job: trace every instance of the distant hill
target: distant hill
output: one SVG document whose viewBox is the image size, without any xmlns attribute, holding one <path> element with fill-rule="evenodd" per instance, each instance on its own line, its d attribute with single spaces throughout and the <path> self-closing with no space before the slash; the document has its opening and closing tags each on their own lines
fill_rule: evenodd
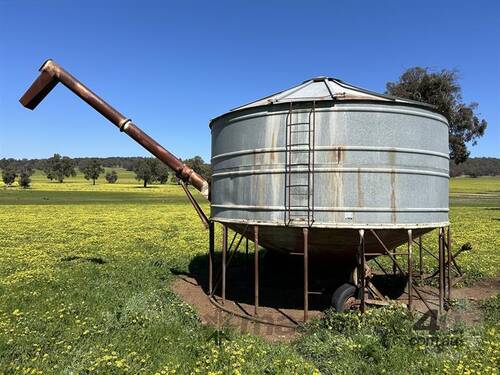
<svg viewBox="0 0 500 375">
<path fill-rule="evenodd" d="M 470 158 L 465 162 L 461 164 L 457 165 L 453 162 L 450 162 L 450 176 L 454 177 L 459 176 L 466 175 L 474 177 L 481 176 L 496 176 L 500 175 L 500 159 L 498 158 L 480 157 L 482 158 Z"/>
</svg>

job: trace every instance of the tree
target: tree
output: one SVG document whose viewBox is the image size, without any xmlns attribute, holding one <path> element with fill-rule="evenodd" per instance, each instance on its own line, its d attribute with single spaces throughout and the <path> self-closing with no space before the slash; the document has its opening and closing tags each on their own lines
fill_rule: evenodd
<svg viewBox="0 0 500 375">
<path fill-rule="evenodd" d="M 156 175 L 157 177 L 159 166 L 159 161 L 155 158 L 146 158 L 139 161 L 136 165 L 134 169 L 135 174 L 138 181 L 143 181 L 143 186 L 146 187 L 148 183 L 151 183 L 156 180 Z"/>
<path fill-rule="evenodd" d="M 172 173 L 171 177 L 170 178 L 170 182 L 174 183 L 179 184 L 179 179 L 176 174 L 177 173 Z"/>
<path fill-rule="evenodd" d="M 198 156 L 196 156 L 190 159 L 184 160 L 184 163 L 209 182 L 211 181 L 212 169 L 210 164 L 205 163 L 205 162 L 202 157 Z"/>
<path fill-rule="evenodd" d="M 58 154 L 53 154 L 55 155 L 47 160 L 43 170 L 47 176 L 51 180 L 56 180 L 62 183 L 65 177 L 76 176 L 75 168 L 75 164 L 73 160 L 66 156 L 62 157 Z"/>
<path fill-rule="evenodd" d="M 22 169 L 19 175 L 19 184 L 22 188 L 26 188 L 30 187 L 31 182 L 31 178 L 30 178 L 33 172 L 30 168 L 26 167 Z"/>
<path fill-rule="evenodd" d="M 160 184 L 164 184 L 168 182 L 169 177 L 170 173 L 170 169 L 164 164 L 163 163 L 159 163 L 157 171 L 156 178 Z"/>
<path fill-rule="evenodd" d="M 2 179 L 6 186 L 10 186 L 15 180 L 17 176 L 17 172 L 13 165 L 7 164 L 9 165 L 4 166 L 3 170 L 2 171 Z"/>
<path fill-rule="evenodd" d="M 475 111 L 479 104 L 474 102 L 467 104 L 462 102 L 461 86 L 458 82 L 458 72 L 444 69 L 438 72 L 433 72 L 428 68 L 415 67 L 407 69 L 399 78 L 399 82 L 387 82 L 386 89 L 388 94 L 427 103 L 436 106 L 437 110 L 449 120 L 449 146 L 450 158 L 457 164 L 464 162 L 470 154 L 466 144 L 476 145 L 478 137 L 483 136 L 487 125 L 487 121 L 479 118 Z"/>
<path fill-rule="evenodd" d="M 195 157 L 188 159 L 183 160 L 183 163 L 192 169 L 198 174 L 202 176 L 207 182 L 211 181 L 212 170 L 211 165 L 206 163 L 201 156 L 195 156 Z M 178 178 L 175 173 L 172 173 L 170 181 L 175 183 L 179 183 Z"/>
<path fill-rule="evenodd" d="M 84 164 L 84 165 L 81 169 L 84 175 L 84 178 L 88 180 L 92 180 L 94 186 L 95 182 L 99 177 L 105 171 L 98 159 L 94 159 L 87 160 Z"/>
<path fill-rule="evenodd" d="M 111 172 L 106 173 L 105 178 L 108 183 L 115 183 L 117 181 L 118 177 L 117 172 L 115 170 L 109 171 Z"/>
<path fill-rule="evenodd" d="M 42 165 L 42 170 L 46 175 L 47 178 L 52 181 L 55 179 L 55 175 L 52 166 L 52 162 L 53 164 L 52 158 L 48 158 L 50 159 L 45 160 Z M 55 157 L 57 154 L 54 155 L 54 156 Z"/>
</svg>

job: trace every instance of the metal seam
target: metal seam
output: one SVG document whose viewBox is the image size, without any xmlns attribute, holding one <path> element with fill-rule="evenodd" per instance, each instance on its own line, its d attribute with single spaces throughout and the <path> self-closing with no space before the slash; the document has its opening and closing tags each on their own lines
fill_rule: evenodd
<svg viewBox="0 0 500 375">
<path fill-rule="evenodd" d="M 449 212 L 449 208 L 404 208 L 394 209 L 387 207 L 350 207 L 315 207 L 314 211 L 335 212 L 378 212 L 382 213 L 403 212 Z M 266 206 L 244 205 L 238 205 L 212 204 L 211 207 L 219 208 L 248 210 L 271 211 L 286 211 L 282 206 Z M 305 211 L 297 208 L 290 208 L 295 211 Z"/>
<path fill-rule="evenodd" d="M 318 108 L 316 113 L 323 112 L 372 112 L 396 114 L 409 115 L 427 118 L 437 121 L 449 127 L 447 120 L 441 115 L 436 115 L 433 113 L 426 113 L 418 111 L 414 111 L 403 109 L 392 109 L 387 106 L 384 108 L 372 108 L 364 106 L 357 106 L 343 107 L 339 101 L 335 101 L 335 107 Z M 227 119 L 226 124 L 236 123 L 248 119 L 254 118 L 276 116 L 282 116 L 288 112 L 285 110 L 282 111 L 275 111 L 271 112 L 267 111 L 261 111 L 257 113 L 253 113 L 239 116 L 231 119 Z M 220 118 L 216 118 L 211 121 L 211 125 L 215 120 Z M 428 108 L 421 110 L 429 112 Z M 378 102 L 373 105 L 380 105 Z M 307 112 L 307 107 L 303 109 Z M 228 114 L 226 114 L 219 116 L 222 117 Z M 398 104 L 390 104 L 394 106 Z M 287 102 L 282 104 L 289 104 Z M 386 103 L 392 103 L 391 101 Z"/>
<path fill-rule="evenodd" d="M 376 224 L 372 223 L 362 224 L 337 223 L 323 222 L 319 222 L 315 221 L 311 228 L 322 229 L 374 229 L 372 228 L 381 229 L 420 229 L 437 228 L 450 225 L 449 221 L 443 222 L 420 223 L 414 224 L 405 223 L 399 224 Z M 277 227 L 302 229 L 303 225 L 284 225 L 282 221 L 276 222 L 253 220 L 243 220 L 219 218 L 211 216 L 211 220 L 215 222 L 233 224 L 242 224 Z"/>
<path fill-rule="evenodd" d="M 447 154 L 434 151 L 406 148 L 389 147 L 377 146 L 317 146 L 314 151 L 337 151 L 340 149 L 344 151 L 358 151 L 381 152 L 394 152 L 399 153 L 420 154 L 440 157 L 449 160 L 449 155 Z M 212 161 L 216 159 L 227 157 L 263 153 L 282 152 L 286 151 L 285 147 L 274 147 L 272 148 L 265 148 L 249 149 L 230 152 L 216 155 L 211 158 Z M 295 151 L 302 151 L 301 147 Z M 308 149 L 303 148 L 304 152 Z"/>
<path fill-rule="evenodd" d="M 384 173 L 391 174 L 389 173 L 404 174 L 412 174 L 434 176 L 449 179 L 449 174 L 445 173 L 420 170 L 389 168 L 315 168 L 315 173 L 329 173 L 327 172 L 336 173 Z M 212 177 L 222 177 L 244 175 L 269 174 L 285 174 L 285 169 L 262 169 L 258 170 L 252 169 L 253 170 L 234 171 L 213 173 Z M 308 170 L 304 168 L 292 170 L 292 173 L 302 173 Z"/>
</svg>

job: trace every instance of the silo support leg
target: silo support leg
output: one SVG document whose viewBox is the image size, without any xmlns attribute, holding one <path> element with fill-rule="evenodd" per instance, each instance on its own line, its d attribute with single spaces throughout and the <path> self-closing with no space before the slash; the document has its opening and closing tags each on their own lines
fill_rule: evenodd
<svg viewBox="0 0 500 375">
<path fill-rule="evenodd" d="M 208 265 L 208 279 L 209 291 L 209 295 L 212 296 L 214 292 L 213 289 L 213 266 L 214 244 L 214 234 L 215 222 L 211 221 L 209 223 L 209 244 Z"/>
<path fill-rule="evenodd" d="M 411 312 L 412 309 L 413 295 L 413 267 L 412 246 L 412 241 L 413 243 L 412 234 L 412 229 L 408 230 L 408 254 L 407 252 L 408 258 L 408 292 L 408 308 Z"/>
<path fill-rule="evenodd" d="M 439 256 L 438 255 L 439 263 L 438 267 L 439 269 L 439 314 L 441 315 L 443 311 L 444 307 L 444 269 L 444 228 L 439 228 L 438 244 L 438 248 Z"/>
<path fill-rule="evenodd" d="M 254 315 L 258 315 L 259 297 L 259 241 L 259 227 L 254 225 L 254 243 L 255 247 L 254 254 Z"/>
<path fill-rule="evenodd" d="M 393 262 L 392 266 L 393 274 L 394 275 L 396 275 L 398 271 L 398 268 L 396 262 Z M 394 250 L 394 254 L 396 255 L 396 250 Z"/>
<path fill-rule="evenodd" d="M 451 269 L 452 259 L 451 238 L 451 233 L 450 226 L 448 226 L 447 229 L 447 260 L 446 275 L 447 273 L 447 298 L 450 303 L 451 301 Z"/>
<path fill-rule="evenodd" d="M 246 263 L 249 264 L 250 264 L 249 257 L 249 240 L 247 236 L 245 239 L 245 255 Z M 249 267 L 245 267 L 247 279 L 250 280 L 251 280 L 251 274 L 250 269 Z"/>
<path fill-rule="evenodd" d="M 360 289 L 361 300 L 360 304 L 360 308 L 361 312 L 365 312 L 366 308 L 365 289 L 365 264 L 366 266 L 365 257 L 365 245 L 364 230 L 359 230 L 360 241 L 358 248 L 358 272 L 357 270 L 358 278 L 358 285 Z"/>
<path fill-rule="evenodd" d="M 421 282 L 423 279 L 423 265 L 422 240 L 422 236 L 419 236 L 418 242 L 419 250 L 419 276 Z"/>
<path fill-rule="evenodd" d="M 304 263 L 304 322 L 306 322 L 308 318 L 308 306 L 309 308 L 308 299 L 309 292 L 308 287 L 308 267 L 309 265 L 308 260 L 308 256 L 309 232 L 308 228 L 304 228 L 303 231 L 303 235 L 304 245 L 303 243 L 304 251 L 304 255 L 303 259 Z"/>
<path fill-rule="evenodd" d="M 223 235 L 222 256 L 222 302 L 223 306 L 225 304 L 226 294 L 226 269 L 227 261 L 226 263 L 227 243 L 227 226 L 223 224 Z"/>
</svg>

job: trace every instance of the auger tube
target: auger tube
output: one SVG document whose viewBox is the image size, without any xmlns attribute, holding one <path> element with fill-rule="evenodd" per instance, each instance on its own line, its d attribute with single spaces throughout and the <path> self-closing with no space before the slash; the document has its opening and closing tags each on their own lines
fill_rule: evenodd
<svg viewBox="0 0 500 375">
<path fill-rule="evenodd" d="M 207 199 L 209 199 L 209 187 L 208 182 L 145 133 L 128 118 L 123 115 L 97 95 L 54 61 L 49 59 L 39 69 L 40 75 L 32 84 L 21 98 L 20 102 L 24 107 L 33 110 L 55 86 L 60 82 L 106 118 L 123 132 L 128 135 L 169 167 L 174 170 L 176 174 L 181 180 L 194 186 Z"/>
</svg>

